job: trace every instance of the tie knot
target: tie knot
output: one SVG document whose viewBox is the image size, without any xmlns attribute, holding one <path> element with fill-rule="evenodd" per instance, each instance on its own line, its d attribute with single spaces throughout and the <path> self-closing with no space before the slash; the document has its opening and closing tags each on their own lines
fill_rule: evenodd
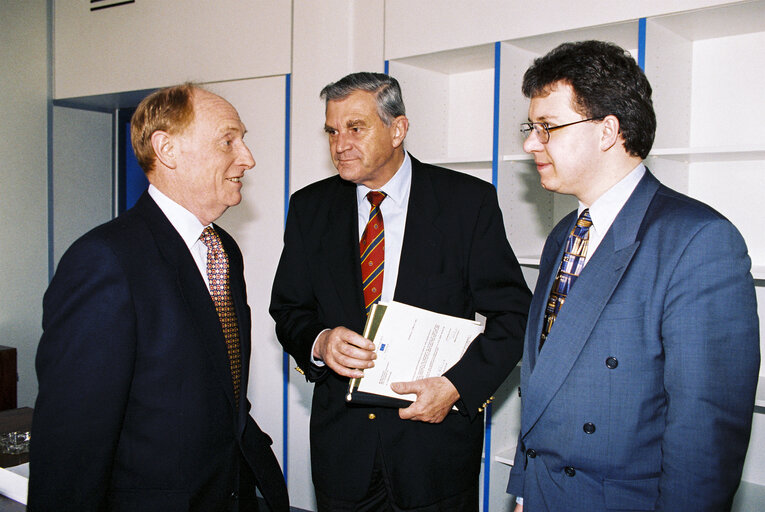
<svg viewBox="0 0 765 512">
<path fill-rule="evenodd" d="M 384 192 L 378 191 L 371 191 L 367 194 L 367 198 L 371 205 L 375 208 L 379 207 L 380 203 L 388 196 Z"/>
<path fill-rule="evenodd" d="M 579 227 L 588 228 L 592 225 L 592 221 L 590 216 L 589 209 L 584 209 L 581 213 L 577 221 L 576 225 Z"/>
<path fill-rule="evenodd" d="M 219 237 L 216 231 L 210 226 L 207 226 L 203 231 L 199 239 L 206 245 L 209 250 L 222 250 L 222 245 Z"/>
</svg>

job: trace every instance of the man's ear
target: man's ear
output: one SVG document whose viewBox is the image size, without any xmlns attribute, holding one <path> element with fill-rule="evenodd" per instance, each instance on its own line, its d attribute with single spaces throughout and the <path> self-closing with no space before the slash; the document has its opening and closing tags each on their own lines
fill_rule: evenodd
<svg viewBox="0 0 765 512">
<path fill-rule="evenodd" d="M 157 130 L 151 134 L 151 141 L 154 152 L 157 158 L 161 164 L 170 169 L 176 169 L 176 149 L 174 145 L 174 138 L 165 131 Z"/>
<path fill-rule="evenodd" d="M 607 151 L 617 144 L 620 138 L 620 124 L 618 118 L 613 115 L 607 115 L 600 124 L 602 128 L 600 146 L 601 151 Z"/>
<path fill-rule="evenodd" d="M 393 120 L 391 128 L 393 133 L 392 142 L 394 148 L 398 148 L 403 142 L 408 132 L 408 128 L 409 124 L 407 117 L 402 115 L 397 117 Z"/>
</svg>

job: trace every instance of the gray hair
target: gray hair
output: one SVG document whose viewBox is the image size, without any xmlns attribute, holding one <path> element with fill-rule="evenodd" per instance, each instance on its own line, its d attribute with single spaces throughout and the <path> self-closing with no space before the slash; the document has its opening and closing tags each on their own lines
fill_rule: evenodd
<svg viewBox="0 0 765 512">
<path fill-rule="evenodd" d="M 358 72 L 346 76 L 336 82 L 329 84 L 322 89 L 320 97 L 325 100 L 325 105 L 330 101 L 345 99 L 354 92 L 360 90 L 374 93 L 376 99 L 378 114 L 380 118 L 386 126 L 390 126 L 394 119 L 399 116 L 405 115 L 405 109 L 399 84 L 396 79 L 386 74 L 367 72 Z"/>
</svg>

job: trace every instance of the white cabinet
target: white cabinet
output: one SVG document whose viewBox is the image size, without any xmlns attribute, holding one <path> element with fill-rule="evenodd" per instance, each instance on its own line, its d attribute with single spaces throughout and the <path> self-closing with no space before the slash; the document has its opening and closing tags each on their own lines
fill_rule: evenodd
<svg viewBox="0 0 765 512">
<path fill-rule="evenodd" d="M 407 147 L 421 160 L 468 172 L 494 182 L 497 187 L 509 241 L 533 282 L 544 241 L 557 221 L 577 206 L 576 199 L 543 191 L 532 159 L 523 152 L 519 124 L 527 120 L 528 101 L 520 91 L 523 74 L 533 60 L 563 42 L 595 38 L 615 42 L 632 53 L 644 68 L 651 83 L 658 124 L 655 142 L 646 164 L 662 182 L 717 209 L 737 226 L 748 244 L 758 296 L 760 317 L 765 319 L 765 231 L 761 204 L 765 183 L 765 0 L 756 1 L 685 4 L 683 12 L 656 13 L 655 3 L 642 19 L 631 18 L 599 26 L 569 26 L 564 30 L 546 34 L 531 25 L 522 30 L 508 23 L 507 38 L 497 42 L 419 55 L 401 56 L 389 62 L 389 72 L 400 80 L 411 124 Z M 507 508 L 496 474 L 506 477 L 507 469 L 499 467 L 512 461 L 519 424 L 517 368 L 498 392 L 488 431 L 492 479 L 489 486 L 492 510 Z M 765 375 L 758 388 L 752 439 L 741 486 L 734 510 L 765 506 L 765 456 L 755 448 L 765 440 Z M 486 12 L 487 24 L 500 33 Z M 402 55 L 401 45 L 394 45 L 396 55 Z M 524 32 L 538 35 L 516 38 Z"/>
</svg>

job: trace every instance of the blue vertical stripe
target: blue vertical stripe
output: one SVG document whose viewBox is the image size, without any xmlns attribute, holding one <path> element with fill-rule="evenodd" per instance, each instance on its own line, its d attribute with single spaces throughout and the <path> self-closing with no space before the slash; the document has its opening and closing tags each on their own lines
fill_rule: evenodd
<svg viewBox="0 0 765 512">
<path fill-rule="evenodd" d="M 499 119 L 500 79 L 501 47 L 501 42 L 495 42 L 494 69 L 494 84 L 493 129 L 492 169 L 492 182 L 497 188 L 498 178 L 498 157 L 499 135 Z"/>
<path fill-rule="evenodd" d="M 484 452 L 484 471 L 483 494 L 483 512 L 489 512 L 490 482 L 490 471 L 492 459 L 491 454 L 491 435 L 492 409 L 491 404 L 487 404 L 485 408 L 485 429 Z"/>
<path fill-rule="evenodd" d="M 646 42 L 646 18 L 640 18 L 638 28 L 638 64 L 641 69 L 645 72 L 645 64 Z"/>
<path fill-rule="evenodd" d="M 384 62 L 384 73 L 387 75 L 389 75 L 389 60 L 386 59 Z"/>
<path fill-rule="evenodd" d="M 285 149 L 284 160 L 285 164 L 284 171 L 284 223 L 286 226 L 286 220 L 289 206 L 290 186 L 290 137 L 291 115 L 291 74 L 285 74 Z M 283 474 L 286 483 L 288 476 L 288 412 L 290 355 L 285 351 L 283 354 L 283 462 Z"/>
</svg>

